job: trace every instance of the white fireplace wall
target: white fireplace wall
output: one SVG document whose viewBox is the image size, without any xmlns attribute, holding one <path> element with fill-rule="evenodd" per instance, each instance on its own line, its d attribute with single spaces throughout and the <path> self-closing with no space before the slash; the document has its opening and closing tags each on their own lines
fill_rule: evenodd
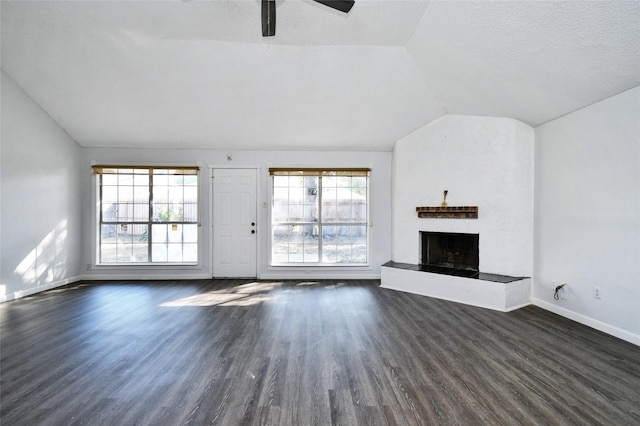
<svg viewBox="0 0 640 426">
<path fill-rule="evenodd" d="M 453 115 L 446 115 L 397 141 L 394 148 L 392 179 L 393 210 L 392 215 L 392 261 L 417 264 L 419 260 L 419 231 L 478 233 L 480 237 L 479 245 L 480 259 L 479 270 L 483 272 L 515 276 L 531 276 L 533 268 L 533 182 L 534 130 L 529 126 L 514 119 Z M 449 206 L 479 206 L 479 219 L 433 219 L 417 218 L 416 206 L 438 206 L 442 202 L 444 190 L 448 190 L 447 202 Z"/>
</svg>

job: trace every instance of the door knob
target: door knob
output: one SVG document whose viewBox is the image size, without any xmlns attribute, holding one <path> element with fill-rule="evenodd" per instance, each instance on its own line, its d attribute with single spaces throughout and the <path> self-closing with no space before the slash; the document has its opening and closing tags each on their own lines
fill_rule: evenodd
<svg viewBox="0 0 640 426">
<path fill-rule="evenodd" d="M 255 230 L 251 230 L 251 234 L 255 234 L 256 231 Z"/>
<path fill-rule="evenodd" d="M 253 222 L 252 221 L 251 226 L 255 226 L 255 222 Z"/>
</svg>

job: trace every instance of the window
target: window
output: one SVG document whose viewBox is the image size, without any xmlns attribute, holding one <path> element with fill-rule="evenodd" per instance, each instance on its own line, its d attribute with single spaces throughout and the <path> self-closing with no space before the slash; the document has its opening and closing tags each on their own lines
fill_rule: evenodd
<svg viewBox="0 0 640 426">
<path fill-rule="evenodd" d="M 272 192 L 271 265 L 313 264 L 318 265 L 360 265 L 368 263 L 368 181 L 369 169 L 270 169 L 272 180 Z"/>
<path fill-rule="evenodd" d="M 180 263 L 197 263 L 198 257 L 198 168 L 126 167 L 94 166 L 94 172 L 97 176 L 99 209 L 97 255 L 100 264 Z"/>
</svg>

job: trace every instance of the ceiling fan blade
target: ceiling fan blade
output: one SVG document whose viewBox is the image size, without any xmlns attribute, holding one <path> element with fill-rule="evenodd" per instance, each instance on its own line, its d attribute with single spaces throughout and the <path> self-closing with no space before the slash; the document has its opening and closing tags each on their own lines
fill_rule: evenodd
<svg viewBox="0 0 640 426">
<path fill-rule="evenodd" d="M 313 0 L 327 6 L 345 13 L 349 12 L 353 6 L 355 2 L 354 0 Z"/>
<path fill-rule="evenodd" d="M 275 0 L 262 0 L 262 11 L 261 15 L 262 27 L 262 33 L 263 37 L 273 36 L 275 35 L 276 21 L 276 4 Z"/>
</svg>

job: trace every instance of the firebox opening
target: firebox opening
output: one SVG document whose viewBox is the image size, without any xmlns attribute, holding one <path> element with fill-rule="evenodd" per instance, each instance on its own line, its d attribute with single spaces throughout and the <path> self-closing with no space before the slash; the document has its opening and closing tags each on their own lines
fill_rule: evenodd
<svg viewBox="0 0 640 426">
<path fill-rule="evenodd" d="M 429 271 L 449 273 L 455 275 L 473 276 L 477 274 L 479 270 L 479 234 L 428 232 L 420 231 L 421 246 L 420 265 L 421 269 Z"/>
</svg>

